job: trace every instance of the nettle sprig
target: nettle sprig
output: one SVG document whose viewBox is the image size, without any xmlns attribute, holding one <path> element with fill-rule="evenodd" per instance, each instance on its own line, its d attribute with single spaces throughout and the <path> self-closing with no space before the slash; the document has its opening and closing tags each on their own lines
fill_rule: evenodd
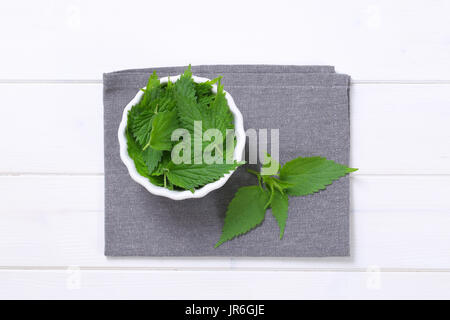
<svg viewBox="0 0 450 320">
<path fill-rule="evenodd" d="M 348 167 L 322 157 L 299 157 L 286 163 L 283 167 L 267 154 L 261 172 L 247 169 L 258 178 L 258 185 L 239 188 L 229 205 L 227 211 L 221 237 L 215 246 L 217 248 L 225 242 L 248 232 L 261 224 L 264 220 L 267 209 L 271 209 L 272 213 L 278 224 L 280 231 L 280 240 L 283 237 L 288 216 L 289 196 L 303 196 L 315 193 L 323 190 L 334 181 L 358 169 Z"/>
</svg>

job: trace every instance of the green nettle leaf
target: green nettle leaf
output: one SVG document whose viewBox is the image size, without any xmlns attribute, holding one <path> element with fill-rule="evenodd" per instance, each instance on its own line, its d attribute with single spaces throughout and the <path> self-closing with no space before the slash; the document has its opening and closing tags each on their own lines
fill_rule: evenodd
<svg viewBox="0 0 450 320">
<path fill-rule="evenodd" d="M 146 88 L 141 90 L 144 92 L 140 100 L 130 111 L 134 120 L 134 124 L 131 128 L 133 134 L 140 144 L 143 145 L 148 142 L 148 140 L 151 128 L 151 118 L 153 117 L 157 110 L 158 105 L 164 104 L 166 95 L 160 97 L 162 94 L 160 83 L 155 71 L 149 78 Z M 163 102 L 159 100 L 163 98 Z"/>
<path fill-rule="evenodd" d="M 230 110 L 225 96 L 224 88 L 219 81 L 218 86 L 217 93 L 214 100 L 211 104 L 209 113 L 210 117 L 209 122 L 209 128 L 215 128 L 221 131 L 224 138 L 226 135 L 226 129 L 234 129 L 234 121 L 233 116 Z"/>
<path fill-rule="evenodd" d="M 280 180 L 293 184 L 293 186 L 287 189 L 287 194 L 295 196 L 304 196 L 325 189 L 327 185 L 351 172 L 358 170 L 335 162 L 322 157 L 314 157 L 304 158 L 300 157 L 286 163 L 282 168 L 280 172 Z"/>
<path fill-rule="evenodd" d="M 145 162 L 144 161 L 143 156 L 141 150 L 139 146 L 135 140 L 128 127 L 127 127 L 126 131 L 127 143 L 127 150 L 129 155 L 133 160 L 135 164 L 136 169 L 139 174 L 145 177 L 149 177 L 148 168 Z"/>
<path fill-rule="evenodd" d="M 174 95 L 177 107 L 178 115 L 182 127 L 187 129 L 192 135 L 194 132 L 194 121 L 202 120 L 202 114 L 198 106 L 197 101 L 195 89 L 191 71 L 188 68 L 175 84 L 174 89 Z"/>
<path fill-rule="evenodd" d="M 152 123 L 154 115 L 154 112 L 150 109 L 146 109 L 138 113 L 136 112 L 131 112 L 131 116 L 133 117 L 133 121 L 130 127 L 137 142 L 142 146 L 148 143 L 152 127 Z"/>
<path fill-rule="evenodd" d="M 237 168 L 242 163 L 224 164 L 177 164 L 170 162 L 167 168 L 167 177 L 171 183 L 182 188 L 189 190 L 202 186 L 211 182 L 216 181 L 231 171 Z"/>
<path fill-rule="evenodd" d="M 215 98 L 212 94 L 211 96 L 204 96 L 198 97 L 198 102 L 199 108 L 202 113 L 202 114 L 209 113 L 210 111 L 210 107 L 211 103 L 215 100 Z"/>
<path fill-rule="evenodd" d="M 162 176 L 149 176 L 148 178 L 151 183 L 157 186 L 159 186 L 163 187 L 164 185 L 164 177 Z"/>
<path fill-rule="evenodd" d="M 209 82 L 205 82 L 201 83 L 194 83 L 195 90 L 197 98 L 197 100 L 202 97 L 208 96 L 212 96 L 212 84 Z"/>
<path fill-rule="evenodd" d="M 280 240 L 283 237 L 286 224 L 286 222 L 288 215 L 288 196 L 280 191 L 280 190 L 275 189 L 271 191 L 273 192 L 273 194 L 271 202 L 271 205 L 272 213 L 275 218 L 276 219 L 280 229 Z"/>
<path fill-rule="evenodd" d="M 155 103 L 155 112 L 163 112 L 167 110 L 171 111 L 176 107 L 176 103 L 172 96 L 169 96 L 168 94 L 164 94 L 166 95 L 160 97 Z"/>
<path fill-rule="evenodd" d="M 158 150 L 151 148 L 153 147 L 148 147 L 147 149 L 142 152 L 143 158 L 144 161 L 147 166 L 149 175 L 150 174 L 152 174 L 157 167 L 162 157 L 163 153 L 163 151 Z"/>
<path fill-rule="evenodd" d="M 257 186 L 248 186 L 246 187 L 241 187 L 236 193 L 229 205 L 226 214 L 225 221 L 220 239 L 215 246 L 216 248 L 225 242 L 230 240 L 249 231 L 262 223 L 265 217 L 266 205 L 269 199 L 269 195 L 268 191 Z"/>
<path fill-rule="evenodd" d="M 206 114 L 206 113 L 210 112 L 210 107 L 211 103 L 215 100 L 215 94 L 213 94 L 212 89 L 212 85 L 220 80 L 220 78 L 216 78 L 216 79 L 209 81 L 201 83 L 195 83 L 195 89 L 199 108 L 202 114 Z"/>
<path fill-rule="evenodd" d="M 155 71 L 153 74 L 149 77 L 148 82 L 146 88 L 142 91 L 144 91 L 144 93 L 141 99 L 141 101 L 144 106 L 148 105 L 151 101 L 156 99 L 159 95 L 161 91 L 160 85 L 160 81 Z"/>
<path fill-rule="evenodd" d="M 166 170 L 167 172 L 167 167 L 171 160 L 171 152 L 167 151 L 164 151 L 163 150 L 161 159 L 156 168 L 152 173 L 152 176 L 159 176 L 163 175 Z"/>
<path fill-rule="evenodd" d="M 177 118 L 177 114 L 176 110 L 158 113 L 154 116 L 152 125 L 152 129 L 148 145 L 152 148 L 156 150 L 165 150 L 170 151 L 172 148 L 174 142 L 171 139 L 172 132 L 179 127 L 179 123 Z"/>
</svg>

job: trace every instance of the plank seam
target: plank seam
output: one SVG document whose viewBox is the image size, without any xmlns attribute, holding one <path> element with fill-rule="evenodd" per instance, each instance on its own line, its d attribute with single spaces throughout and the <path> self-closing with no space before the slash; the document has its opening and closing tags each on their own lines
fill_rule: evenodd
<svg viewBox="0 0 450 320">
<path fill-rule="evenodd" d="M 239 267 L 105 267 L 83 266 L 71 265 L 69 266 L 0 266 L 0 272 L 5 271 L 64 271 L 76 268 L 82 271 L 129 271 L 133 272 L 146 271 L 178 271 L 182 272 L 187 271 L 199 271 L 203 272 L 208 271 L 214 271 L 212 272 L 223 271 L 250 272 L 343 272 L 366 273 L 380 272 L 383 273 L 450 273 L 450 269 L 446 268 L 381 268 L 375 271 L 371 267 L 365 268 L 289 268 Z"/>
</svg>

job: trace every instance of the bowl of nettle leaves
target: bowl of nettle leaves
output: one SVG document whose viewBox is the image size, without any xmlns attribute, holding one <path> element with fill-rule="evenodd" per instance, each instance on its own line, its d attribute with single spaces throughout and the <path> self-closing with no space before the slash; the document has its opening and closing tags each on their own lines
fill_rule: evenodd
<svg viewBox="0 0 450 320">
<path fill-rule="evenodd" d="M 146 188 L 150 193 L 176 200 L 204 197 L 210 192 L 223 186 L 242 162 L 243 153 L 245 146 L 245 134 L 242 115 L 236 106 L 230 94 L 224 90 L 220 77 L 212 80 L 193 76 L 190 67 L 183 74 L 159 79 L 155 72 L 150 76 L 146 87 L 141 89 L 125 108 L 118 132 L 121 159 L 126 166 L 132 179 Z M 172 133 L 179 129 L 183 134 L 178 141 L 173 141 Z M 190 161 L 173 161 L 172 152 L 176 152 L 179 157 Z M 208 135 L 209 129 L 219 130 L 221 134 L 212 136 Z M 203 155 L 209 155 L 214 161 L 203 161 Z"/>
</svg>

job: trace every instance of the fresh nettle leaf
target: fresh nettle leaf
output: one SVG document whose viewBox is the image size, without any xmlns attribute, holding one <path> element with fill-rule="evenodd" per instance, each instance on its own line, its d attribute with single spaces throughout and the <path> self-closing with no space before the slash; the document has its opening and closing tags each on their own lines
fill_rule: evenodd
<svg viewBox="0 0 450 320">
<path fill-rule="evenodd" d="M 266 190 L 258 186 L 248 186 L 239 188 L 229 205 L 227 211 L 221 237 L 215 246 L 216 248 L 225 242 L 230 240 L 235 237 L 246 233 L 263 222 L 266 210 L 266 205 L 269 199 L 269 192 Z"/>
<path fill-rule="evenodd" d="M 202 83 L 194 83 L 194 86 L 196 94 L 197 100 L 201 98 L 202 97 L 213 96 L 212 91 L 212 84 L 209 82 L 204 82 Z"/>
<path fill-rule="evenodd" d="M 137 172 L 141 175 L 145 177 L 149 177 L 148 168 L 145 162 L 144 163 L 143 155 L 140 148 L 138 144 L 135 140 L 129 129 L 129 127 L 126 128 L 127 146 L 127 150 L 129 155 L 131 159 L 133 159 Z"/>
<path fill-rule="evenodd" d="M 167 171 L 167 167 L 171 160 L 171 152 L 165 151 L 164 150 L 161 159 L 156 168 L 152 173 L 152 176 L 161 176 Z"/>
<path fill-rule="evenodd" d="M 316 157 L 304 158 L 300 157 L 286 163 L 280 171 L 280 179 L 283 181 L 295 185 L 287 189 L 287 194 L 295 196 L 302 196 L 314 193 L 324 189 L 334 181 L 344 176 L 349 173 L 356 171 L 358 169 L 350 168 L 348 167 L 322 157 Z"/>
<path fill-rule="evenodd" d="M 176 107 L 176 103 L 173 97 L 173 93 L 169 94 L 168 95 L 167 91 L 164 91 L 164 95 L 159 98 L 156 103 L 155 108 L 155 112 L 162 112 L 167 111 L 165 110 L 171 111 Z"/>
<path fill-rule="evenodd" d="M 193 136 L 194 132 L 194 125 L 196 121 L 200 121 L 203 117 L 201 112 L 198 106 L 197 101 L 194 83 L 192 79 L 192 74 L 189 67 L 175 84 L 174 95 L 177 107 L 178 115 L 181 125 L 189 131 Z"/>
<path fill-rule="evenodd" d="M 150 182 L 155 185 L 157 186 L 164 187 L 164 181 L 165 183 L 164 176 L 162 175 L 158 176 L 154 176 L 152 175 L 148 177 Z"/>
<path fill-rule="evenodd" d="M 141 103 L 145 106 L 147 106 L 150 102 L 155 100 L 159 95 L 161 91 L 160 85 L 160 81 L 155 71 L 153 74 L 149 77 L 147 85 L 145 89 L 143 89 L 144 93 L 142 98 L 141 99 Z"/>
<path fill-rule="evenodd" d="M 357 170 L 320 157 L 304 158 L 300 157 L 288 162 L 282 168 L 270 155 L 266 155 L 263 166 L 260 173 L 252 170 L 247 170 L 258 177 L 258 186 L 242 187 L 236 193 L 227 210 L 222 235 L 216 247 L 237 236 L 244 234 L 263 222 L 265 215 L 266 209 L 271 208 L 272 213 L 278 224 L 280 230 L 279 237 L 283 238 L 287 221 L 289 200 L 288 195 L 297 196 L 311 194 L 323 189 L 337 179 Z M 269 168 L 274 168 L 274 170 L 264 170 Z"/>
<path fill-rule="evenodd" d="M 163 151 L 158 150 L 151 148 L 153 147 L 149 147 L 142 152 L 143 158 L 144 161 L 147 166 L 148 170 L 148 174 L 152 175 L 154 171 L 157 167 L 158 166 L 163 154 Z"/>
<path fill-rule="evenodd" d="M 213 80 L 201 83 L 195 83 L 195 88 L 197 99 L 197 100 L 200 110 L 202 113 L 209 112 L 210 107 L 211 103 L 215 100 L 215 94 L 213 94 L 212 89 L 212 85 L 218 82 L 221 78 L 222 77 L 217 77 L 219 78 L 213 79 Z"/>
<path fill-rule="evenodd" d="M 158 113 L 154 116 L 152 126 L 150 137 L 148 144 L 144 147 L 144 151 L 148 145 L 149 146 L 154 149 L 163 151 L 165 150 L 169 151 L 172 149 L 173 143 L 171 139 L 172 132 L 178 128 L 179 128 L 179 124 L 176 110 L 172 110 Z"/>
<path fill-rule="evenodd" d="M 288 197 L 285 193 L 277 189 L 273 189 L 271 192 L 271 197 L 272 197 L 270 206 L 271 206 L 272 213 L 276 220 L 279 226 L 280 230 L 280 239 L 284 238 L 283 237 L 287 219 L 288 215 L 288 208 L 289 204 Z"/>
<path fill-rule="evenodd" d="M 187 190 L 191 190 L 219 179 L 231 171 L 236 169 L 242 163 L 222 164 L 175 164 L 171 161 L 167 167 L 167 176 L 170 182 L 177 186 Z"/>
<path fill-rule="evenodd" d="M 130 110 L 130 114 L 133 118 L 132 125 L 129 124 L 135 138 L 138 143 L 143 146 L 147 144 L 150 138 L 150 132 L 151 132 L 154 113 L 149 107 L 139 112 L 136 110 Z"/>
<path fill-rule="evenodd" d="M 233 116 L 229 109 L 225 94 L 223 85 L 221 84 L 219 79 L 217 93 L 213 102 L 211 103 L 209 111 L 209 127 L 218 129 L 222 134 L 225 138 L 227 129 L 234 129 Z"/>
</svg>

